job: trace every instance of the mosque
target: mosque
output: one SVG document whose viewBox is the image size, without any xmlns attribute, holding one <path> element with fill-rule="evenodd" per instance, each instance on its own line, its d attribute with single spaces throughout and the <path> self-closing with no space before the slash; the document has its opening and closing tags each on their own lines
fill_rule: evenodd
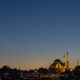
<svg viewBox="0 0 80 80">
<path fill-rule="evenodd" d="M 53 70 L 59 72 L 65 72 L 65 70 L 69 70 L 70 69 L 69 64 L 69 62 L 68 51 L 66 55 L 64 55 L 64 61 L 63 62 L 59 59 L 54 60 L 54 62 L 50 65 L 49 70 Z"/>
</svg>

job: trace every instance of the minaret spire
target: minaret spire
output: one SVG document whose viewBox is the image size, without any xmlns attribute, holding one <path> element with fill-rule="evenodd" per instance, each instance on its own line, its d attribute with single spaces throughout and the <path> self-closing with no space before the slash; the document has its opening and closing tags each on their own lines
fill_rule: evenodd
<svg viewBox="0 0 80 80">
<path fill-rule="evenodd" d="M 66 57 L 65 53 L 63 57 L 64 63 L 66 66 Z"/>
<path fill-rule="evenodd" d="M 79 58 L 77 61 L 77 67 L 79 64 Z"/>
<path fill-rule="evenodd" d="M 68 51 L 65 55 L 64 53 L 64 62 L 66 66 L 67 69 L 69 69 L 69 55 Z"/>
<path fill-rule="evenodd" d="M 67 59 L 67 70 L 69 67 L 69 56 L 68 51 L 66 55 Z"/>
</svg>

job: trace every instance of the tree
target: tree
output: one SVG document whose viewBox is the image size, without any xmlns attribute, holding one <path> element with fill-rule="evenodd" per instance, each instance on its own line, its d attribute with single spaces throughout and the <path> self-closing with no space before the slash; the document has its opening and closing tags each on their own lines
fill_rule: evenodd
<svg viewBox="0 0 80 80">
<path fill-rule="evenodd" d="M 77 79 L 80 79 L 80 66 L 76 66 L 73 72 L 74 73 L 74 77 L 75 75 Z"/>
<path fill-rule="evenodd" d="M 42 74 L 47 74 L 48 72 L 49 71 L 45 68 L 40 68 L 39 67 L 38 72 Z"/>
</svg>

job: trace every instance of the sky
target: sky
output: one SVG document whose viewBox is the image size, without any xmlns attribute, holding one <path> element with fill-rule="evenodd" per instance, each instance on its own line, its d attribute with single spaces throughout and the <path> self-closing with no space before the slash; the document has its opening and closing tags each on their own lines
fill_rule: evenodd
<svg viewBox="0 0 80 80">
<path fill-rule="evenodd" d="M 0 0 L 0 67 L 2 67 L 4 65 L 8 65 L 12 67 L 15 67 L 23 69 L 33 69 L 41 67 L 46 67 L 48 68 L 53 61 L 58 58 L 60 58 L 62 61 L 63 59 L 63 55 L 66 54 L 67 50 L 69 52 L 69 56 L 70 64 L 75 64 L 76 66 L 76 60 L 79 59 L 80 59 L 80 0 Z"/>
</svg>

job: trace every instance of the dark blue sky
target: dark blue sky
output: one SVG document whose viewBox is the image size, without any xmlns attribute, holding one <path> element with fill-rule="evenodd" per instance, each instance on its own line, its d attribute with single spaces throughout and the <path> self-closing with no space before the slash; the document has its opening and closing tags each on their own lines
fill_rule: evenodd
<svg viewBox="0 0 80 80">
<path fill-rule="evenodd" d="M 51 62 L 56 58 L 60 57 L 62 59 L 63 54 L 67 52 L 65 51 L 69 51 L 71 58 L 72 56 L 72 60 L 73 60 L 75 56 L 75 60 L 78 58 L 80 58 L 79 56 L 80 50 L 80 0 L 0 0 L 0 56 L 0 66 L 4 65 L 5 64 L 16 67 L 21 67 L 25 65 L 28 67 L 26 68 L 36 68 L 42 66 L 46 66 L 48 67 Z"/>
</svg>

